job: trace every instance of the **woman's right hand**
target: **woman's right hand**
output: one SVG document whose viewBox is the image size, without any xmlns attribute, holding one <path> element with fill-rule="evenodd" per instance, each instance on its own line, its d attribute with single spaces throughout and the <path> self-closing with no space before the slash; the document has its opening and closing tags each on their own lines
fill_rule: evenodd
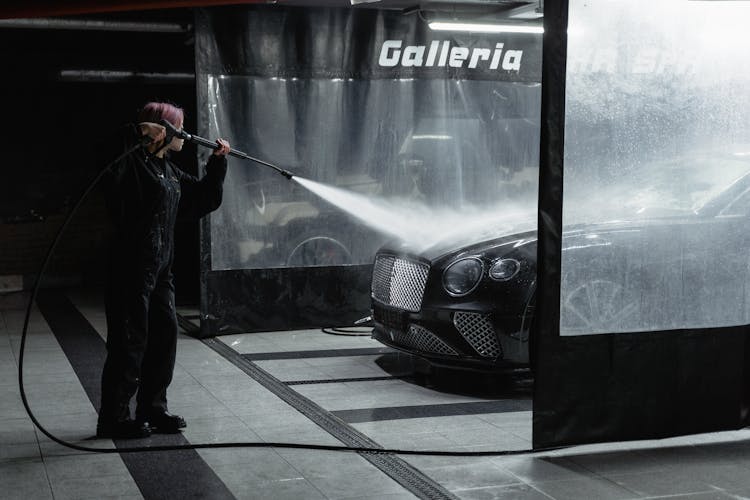
<svg viewBox="0 0 750 500">
<path fill-rule="evenodd" d="M 142 122 L 138 124 L 141 132 L 141 136 L 149 136 L 154 144 L 163 141 L 166 137 L 166 130 L 164 126 L 156 123 L 150 122 Z"/>
</svg>

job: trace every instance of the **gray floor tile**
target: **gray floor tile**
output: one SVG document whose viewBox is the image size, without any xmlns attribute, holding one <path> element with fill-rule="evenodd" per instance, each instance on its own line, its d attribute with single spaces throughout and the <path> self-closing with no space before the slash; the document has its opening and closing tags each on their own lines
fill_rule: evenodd
<svg viewBox="0 0 750 500">
<path fill-rule="evenodd" d="M 499 450 L 513 450 L 530 448 L 531 442 L 511 433 L 502 430 L 491 425 L 489 429 L 463 429 L 448 433 L 443 431 L 443 433 L 449 441 L 461 446 L 472 446 L 481 445 L 487 448 L 493 448 Z"/>
<path fill-rule="evenodd" d="M 550 497 L 531 486 L 527 484 L 513 484 L 515 485 L 475 488 L 455 491 L 451 492 L 458 497 L 465 500 L 550 500 Z"/>
<path fill-rule="evenodd" d="M 647 472 L 663 463 L 654 457 L 645 454 L 640 451 L 615 451 L 611 452 L 569 455 L 566 457 L 571 461 L 599 474 L 618 474 Z"/>
<path fill-rule="evenodd" d="M 681 494 L 709 492 L 718 488 L 726 490 L 750 490 L 750 470 L 733 464 L 703 465 L 675 466 L 665 470 L 635 474 L 607 476 L 611 480 L 628 489 L 642 494 L 646 496 L 654 496 L 670 494 Z"/>
<path fill-rule="evenodd" d="M 306 433 L 292 433 L 282 436 L 276 436 L 278 439 L 273 438 L 263 439 L 265 442 L 292 443 L 333 446 L 343 446 L 342 442 L 326 432 L 321 430 L 321 431 L 314 434 L 308 432 Z M 278 449 L 284 449 L 282 446 Z"/>
<path fill-rule="evenodd" d="M 9 444 L 0 446 L 0 465 L 9 463 L 10 462 L 21 462 L 36 461 L 41 458 L 41 452 L 38 443 L 23 443 L 21 444 Z"/>
<path fill-rule="evenodd" d="M 340 500 L 412 500 L 419 497 L 407 491 L 402 493 L 390 494 L 369 495 L 354 497 L 345 497 Z"/>
<path fill-rule="evenodd" d="M 187 428 L 183 431 L 183 435 L 192 443 L 207 443 L 220 442 L 243 441 L 260 441 L 260 439 L 240 418 L 233 416 L 191 419 Z"/>
<path fill-rule="evenodd" d="M 713 463 L 719 462 L 740 464 L 746 467 L 750 467 L 750 440 L 744 439 L 733 442 L 713 443 L 704 443 L 695 447 L 706 456 L 707 460 Z"/>
<path fill-rule="evenodd" d="M 475 464 L 458 466 L 454 465 L 421 469 L 423 472 L 446 488 L 450 491 L 481 487 L 500 486 L 514 484 L 519 484 L 522 482 L 517 477 L 502 469 L 493 462 L 479 462 Z"/>
<path fill-rule="evenodd" d="M 255 363 L 264 370 L 280 380 L 285 381 L 310 380 L 322 380 L 331 378 L 329 374 L 325 371 L 309 365 L 302 360 L 273 360 L 271 361 L 256 361 Z"/>
<path fill-rule="evenodd" d="M 382 447 L 391 449 L 414 450 L 455 450 L 461 447 L 450 440 L 442 433 L 434 433 L 428 432 L 417 434 L 401 435 L 403 434 L 382 432 L 377 434 L 370 433 L 366 433 L 367 436 L 379 443 Z"/>
<path fill-rule="evenodd" d="M 661 499 L 678 500 L 746 500 L 750 499 L 750 492 L 740 493 L 717 491 L 709 492 L 681 495 L 671 495 L 655 497 L 649 497 L 649 500 Z"/>
<path fill-rule="evenodd" d="M 130 477 L 128 470 L 124 463 L 118 454 L 86 454 L 82 455 L 49 456 L 44 458 L 44 463 L 51 482 L 67 479 L 84 478 L 91 476 L 119 476 Z"/>
<path fill-rule="evenodd" d="M 517 412 L 512 412 L 494 413 L 477 415 L 478 418 L 497 426 L 504 428 L 508 426 L 532 426 L 532 411 L 519 411 Z"/>
<path fill-rule="evenodd" d="M 0 421 L 0 446 L 13 444 L 36 443 L 36 434 L 34 430 L 34 426 L 29 419 L 5 419 Z"/>
<path fill-rule="evenodd" d="M 85 476 L 71 477 L 52 481 L 52 488 L 55 500 L 76 500 L 110 498 L 115 498 L 125 496 L 135 496 L 140 495 L 140 491 L 130 475 L 116 475 L 108 476 L 86 475 Z"/>
<path fill-rule="evenodd" d="M 279 449 L 278 453 L 307 478 L 316 477 L 324 477 L 334 475 L 338 475 L 342 472 L 353 474 L 366 474 L 370 471 L 376 470 L 374 466 L 357 454 L 348 452 L 340 452 L 313 450 Z"/>
<path fill-rule="evenodd" d="M 39 335 L 27 336 L 26 342 L 24 346 L 24 357 L 33 355 L 37 351 L 41 351 L 44 353 L 54 354 L 53 353 L 62 355 L 62 351 L 60 345 L 51 333 L 47 335 Z M 10 344 L 12 348 L 12 351 L 17 357 L 20 351 L 21 338 L 10 338 Z"/>
<path fill-rule="evenodd" d="M 49 499 L 53 498 L 52 491 L 46 473 L 44 465 L 39 459 L 32 461 L 8 463 L 0 461 L 0 495 L 5 500 L 12 500 Z"/>
<path fill-rule="evenodd" d="M 211 465 L 216 474 L 227 484 L 236 484 L 240 481 L 244 481 L 248 483 L 255 483 L 267 481 L 273 481 L 303 479 L 302 474 L 284 460 L 278 454 L 266 454 L 263 461 L 258 461 L 243 464 L 237 463 L 225 463 L 221 465 Z"/>
<path fill-rule="evenodd" d="M 257 448 L 236 448 L 214 449 L 201 449 L 197 451 L 200 455 L 207 463 L 213 467 L 230 467 L 234 465 L 244 468 L 249 468 L 256 464 L 267 464 L 269 469 L 277 468 L 281 470 L 288 470 L 290 464 L 283 459 L 273 448 L 265 447 Z M 298 477 L 296 470 L 291 475 L 287 475 L 283 478 Z M 263 477 L 261 480 L 272 479 Z"/>
<path fill-rule="evenodd" d="M 392 494 L 401 494 L 406 490 L 396 482 L 378 470 L 374 470 L 368 473 L 350 474 L 343 472 L 339 474 L 334 471 L 334 475 L 310 478 L 309 481 L 328 498 L 333 499 L 339 499 L 363 497 L 375 497 Z"/>
<path fill-rule="evenodd" d="M 530 484 L 535 488 L 556 500 L 578 500 L 585 499 L 608 500 L 619 500 L 641 498 L 643 497 L 614 483 L 606 479 L 597 477 L 590 477 L 573 480 L 548 481 Z"/>
<path fill-rule="evenodd" d="M 319 500 L 323 500 L 327 498 L 308 481 L 302 478 L 273 481 L 251 482 L 250 483 L 240 478 L 226 479 L 222 478 L 232 494 L 236 496 L 238 500 L 298 500 L 302 499 Z"/>
<path fill-rule="evenodd" d="M 594 477 L 595 474 L 582 466 L 565 458 L 547 457 L 500 457 L 491 459 L 499 466 L 525 482 L 529 483 L 534 482 L 564 480 L 576 480 Z"/>
<path fill-rule="evenodd" d="M 447 466 L 475 466 L 484 462 L 490 462 L 493 460 L 489 457 L 462 457 L 431 455 L 405 455 L 401 457 L 407 462 L 419 469 L 433 468 Z"/>
<path fill-rule="evenodd" d="M 292 419 L 282 419 L 276 422 L 265 420 L 260 424 L 247 421 L 248 427 L 265 441 L 286 441 L 288 436 L 293 434 L 298 435 L 307 435 L 315 436 L 327 433 L 322 428 L 312 421 L 299 414 L 299 416 Z"/>
<path fill-rule="evenodd" d="M 252 422 L 261 422 L 272 418 L 276 415 L 287 413 L 297 413 L 297 411 L 288 404 L 272 394 L 268 394 L 254 398 L 251 403 L 236 405 L 231 405 L 233 414 L 243 419 L 246 423 L 252 427 Z"/>
</svg>

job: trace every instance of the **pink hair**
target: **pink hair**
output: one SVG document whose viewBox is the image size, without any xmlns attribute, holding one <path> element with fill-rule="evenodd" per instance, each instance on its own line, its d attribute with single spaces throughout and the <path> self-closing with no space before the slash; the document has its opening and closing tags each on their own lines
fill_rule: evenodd
<svg viewBox="0 0 750 500">
<path fill-rule="evenodd" d="M 152 122 L 157 123 L 162 119 L 169 121 L 172 125 L 177 126 L 184 118 L 184 113 L 182 108 L 172 104 L 164 102 L 148 102 L 141 110 L 138 115 L 138 122 Z"/>
</svg>

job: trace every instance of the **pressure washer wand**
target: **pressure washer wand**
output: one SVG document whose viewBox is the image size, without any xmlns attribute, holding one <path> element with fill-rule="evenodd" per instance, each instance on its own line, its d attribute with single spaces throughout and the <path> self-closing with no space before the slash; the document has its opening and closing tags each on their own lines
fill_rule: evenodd
<svg viewBox="0 0 750 500">
<path fill-rule="evenodd" d="M 161 120 L 160 124 L 164 126 L 167 130 L 167 143 L 171 141 L 171 137 L 177 137 L 196 144 L 202 146 L 212 149 L 216 149 L 217 143 L 201 137 L 188 133 L 183 130 L 177 130 L 168 120 Z M 259 159 L 251 156 L 241 151 L 234 149 L 230 149 L 229 155 L 252 161 L 271 168 L 275 170 L 283 176 L 290 180 L 293 176 L 292 173 L 268 162 Z"/>
</svg>

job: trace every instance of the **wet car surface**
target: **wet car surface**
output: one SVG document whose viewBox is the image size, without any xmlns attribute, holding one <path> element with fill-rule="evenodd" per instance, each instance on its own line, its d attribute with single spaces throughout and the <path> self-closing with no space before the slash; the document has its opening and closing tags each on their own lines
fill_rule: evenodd
<svg viewBox="0 0 750 500">
<path fill-rule="evenodd" d="M 625 331 L 644 331 L 656 324 L 668 329 L 678 320 L 684 322 L 746 323 L 747 308 L 736 307 L 737 299 L 750 296 L 746 279 L 750 262 L 747 252 L 750 209 L 750 174 L 746 174 L 697 208 L 658 214 L 640 213 L 630 219 L 568 225 L 563 237 L 564 264 L 561 277 L 566 292 L 561 303 L 561 329 L 570 332 L 610 331 L 614 323 Z M 468 244 L 445 243 L 418 249 L 404 243 L 392 243 L 381 247 L 375 256 L 371 289 L 374 338 L 386 345 L 423 357 L 433 364 L 486 371 L 529 365 L 530 340 L 536 299 L 537 245 L 536 231 L 528 221 L 517 228 L 498 228 L 495 237 L 481 237 Z M 681 291 L 672 289 L 655 300 L 646 300 L 656 286 L 669 280 L 671 276 L 686 284 Z M 669 317 L 676 303 L 683 312 L 680 318 Z M 721 265 L 716 265 L 715 256 L 721 255 Z M 731 306 L 716 308 L 717 301 Z"/>
</svg>

